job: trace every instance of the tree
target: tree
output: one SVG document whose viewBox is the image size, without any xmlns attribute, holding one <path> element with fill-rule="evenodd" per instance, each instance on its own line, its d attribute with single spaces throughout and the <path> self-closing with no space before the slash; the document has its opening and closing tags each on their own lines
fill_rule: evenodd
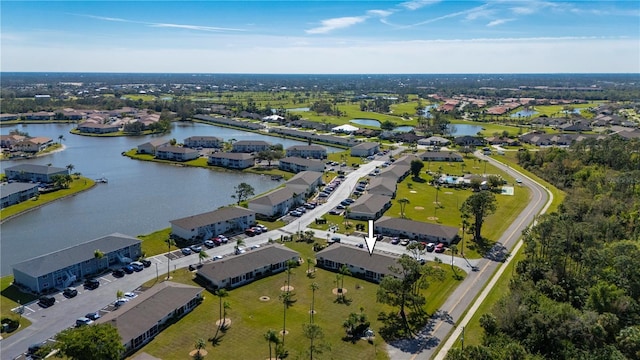
<svg viewBox="0 0 640 360">
<path fill-rule="evenodd" d="M 64 136 L 65 135 L 60 135 L 59 134 L 58 139 L 59 144 L 61 144 L 61 142 L 66 140 Z"/>
<path fill-rule="evenodd" d="M 405 218 L 405 209 L 407 204 L 410 203 L 409 199 L 405 197 L 405 198 L 398 199 L 397 202 L 398 202 L 400 206 L 401 218 Z"/>
<path fill-rule="evenodd" d="M 386 131 L 390 131 L 394 129 L 397 125 L 393 122 L 389 120 L 386 120 L 381 123 L 380 128 L 381 129 Z"/>
<path fill-rule="evenodd" d="M 116 299 L 120 299 L 123 298 L 124 294 L 125 293 L 121 290 L 117 290 L 116 295 Z"/>
<path fill-rule="evenodd" d="M 310 360 L 313 360 L 314 353 L 322 353 L 323 347 L 313 343 L 318 340 L 320 340 L 325 336 L 320 326 L 316 324 L 303 324 L 303 332 L 304 336 L 308 338 L 310 342 L 309 350 Z"/>
<path fill-rule="evenodd" d="M 68 164 L 66 167 L 66 170 L 67 168 L 69 172 L 72 172 L 75 168 L 76 167 L 72 164 Z"/>
<path fill-rule="evenodd" d="M 418 178 L 420 177 L 420 173 L 421 171 L 424 166 L 424 163 L 420 160 L 416 159 L 411 161 L 410 166 L 410 171 L 413 177 L 414 178 Z"/>
<path fill-rule="evenodd" d="M 91 360 L 95 359 L 114 360 L 120 360 L 125 350 L 122 340 L 116 328 L 107 323 L 95 325 L 72 328 L 64 330 L 56 335 L 58 355 L 74 360 Z"/>
<path fill-rule="evenodd" d="M 418 260 L 422 258 L 422 257 L 426 252 L 426 247 L 423 243 L 419 242 L 413 242 L 409 244 L 408 244 L 406 248 L 413 256 L 414 259 Z"/>
<path fill-rule="evenodd" d="M 220 319 L 219 324 L 216 331 L 216 337 L 217 335 L 219 330 L 221 330 L 224 325 L 226 321 L 226 319 L 222 316 L 224 316 L 223 311 L 223 298 L 229 296 L 228 290 L 220 288 L 222 289 L 219 289 L 215 290 L 214 294 L 219 297 L 219 315 Z"/>
<path fill-rule="evenodd" d="M 337 292 L 343 297 L 344 297 L 344 277 L 347 276 L 351 275 L 351 273 L 348 266 L 344 264 L 340 267 L 339 272 L 341 276 L 340 279 L 341 280 L 340 287 Z"/>
<path fill-rule="evenodd" d="M 275 330 L 270 329 L 263 335 L 269 346 L 269 359 L 272 359 L 272 343 L 276 345 L 276 347 L 279 343 L 279 339 Z"/>
<path fill-rule="evenodd" d="M 168 245 L 168 252 L 171 252 L 171 246 L 175 246 L 175 242 L 173 239 L 169 238 L 165 241 Z M 168 268 L 167 273 L 167 280 L 171 279 L 170 278 L 170 258 L 168 255 L 167 257 Z"/>
<path fill-rule="evenodd" d="M 361 308 L 361 313 L 350 313 L 347 319 L 343 323 L 346 333 L 351 339 L 355 341 L 363 332 L 369 328 L 370 323 L 367 319 L 366 314 L 362 311 L 365 309 Z"/>
<path fill-rule="evenodd" d="M 318 284 L 315 282 L 314 282 L 309 286 L 312 291 L 312 299 L 310 313 L 310 322 L 312 325 L 314 321 L 314 317 L 315 309 L 314 311 L 315 305 L 315 291 L 319 289 L 319 284 Z"/>
<path fill-rule="evenodd" d="M 473 217 L 474 221 L 473 225 L 474 233 L 474 241 L 481 241 L 481 230 L 485 218 L 496 210 L 496 200 L 494 194 L 485 190 L 477 193 L 473 194 L 465 200 L 460 209 L 463 214 Z"/>
<path fill-rule="evenodd" d="M 242 239 L 240 238 L 236 240 L 235 251 L 236 254 L 239 254 L 240 248 L 241 246 L 245 245 L 245 241 Z"/>
<path fill-rule="evenodd" d="M 203 338 L 198 338 L 195 343 L 195 347 L 197 351 L 195 355 L 194 356 L 195 359 L 202 359 L 203 357 L 201 353 L 201 349 L 202 350 L 206 347 L 206 343 Z"/>
<path fill-rule="evenodd" d="M 209 255 L 205 252 L 207 251 L 201 250 L 199 253 L 199 263 L 201 264 L 203 260 L 209 257 Z"/>
<path fill-rule="evenodd" d="M 238 185 L 234 187 L 235 194 L 231 195 L 232 198 L 237 199 L 237 203 L 238 205 L 244 200 L 245 200 L 254 195 L 254 188 L 250 185 L 246 183 L 243 182 Z"/>
</svg>

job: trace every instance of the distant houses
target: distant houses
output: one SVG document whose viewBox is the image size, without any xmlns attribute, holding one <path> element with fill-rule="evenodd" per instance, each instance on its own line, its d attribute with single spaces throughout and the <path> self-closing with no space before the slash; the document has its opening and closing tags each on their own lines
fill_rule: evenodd
<svg viewBox="0 0 640 360">
<path fill-rule="evenodd" d="M 304 203 L 305 199 L 314 193 L 317 188 L 322 182 L 322 172 L 302 171 L 285 183 L 285 187 L 277 189 L 261 196 L 254 198 L 248 202 L 248 208 L 265 217 L 272 217 L 285 215 L 290 210 Z"/>
<path fill-rule="evenodd" d="M 232 144 L 232 152 L 247 153 L 259 152 L 269 150 L 272 145 L 268 142 L 259 140 L 240 140 L 242 141 L 237 141 Z"/>
<path fill-rule="evenodd" d="M 339 271 L 343 265 L 347 266 L 353 276 L 359 277 L 372 282 L 379 283 L 384 276 L 391 275 L 390 266 L 399 267 L 397 256 L 389 255 L 377 252 L 374 252 L 370 255 L 368 251 L 354 247 L 340 244 L 334 244 L 316 253 L 316 261 L 318 267 L 333 271 Z"/>
<path fill-rule="evenodd" d="M 155 155 L 158 148 L 169 145 L 169 140 L 161 139 L 153 139 L 138 146 L 137 149 L 137 153 L 144 154 L 151 154 Z"/>
<path fill-rule="evenodd" d="M 223 167 L 231 169 L 236 169 L 240 170 L 254 166 L 255 162 L 255 156 L 251 154 L 247 153 L 236 153 L 218 152 L 209 155 L 207 163 L 210 165 Z"/>
<path fill-rule="evenodd" d="M 351 147 L 350 152 L 351 156 L 356 157 L 366 157 L 371 156 L 377 154 L 380 150 L 380 146 L 378 143 L 370 142 L 364 142 Z"/>
<path fill-rule="evenodd" d="M 442 162 L 463 162 L 463 157 L 459 154 L 455 152 L 435 151 L 429 151 L 418 154 L 419 158 L 423 161 Z"/>
<path fill-rule="evenodd" d="M 325 167 L 325 162 L 321 160 L 310 159 L 306 159 L 294 157 L 287 157 L 279 160 L 279 169 L 285 171 L 296 173 L 303 171 L 310 171 L 323 172 Z"/>
<path fill-rule="evenodd" d="M 182 162 L 197 159 L 200 155 L 199 151 L 190 148 L 173 146 L 169 146 L 165 145 L 156 149 L 156 158 L 163 160 L 169 160 L 180 161 Z"/>
<path fill-rule="evenodd" d="M 23 183 L 15 182 L 13 183 L 9 183 L 5 185 L 0 185 L 0 192 L 1 196 L 0 201 L 0 208 L 3 208 L 26 201 L 38 195 L 39 193 L 37 184 L 27 183 Z"/>
<path fill-rule="evenodd" d="M 23 182 L 35 182 L 52 183 L 54 175 L 69 175 L 69 169 L 50 166 L 29 164 L 22 164 L 5 168 L 5 174 L 9 180 L 13 180 Z"/>
<path fill-rule="evenodd" d="M 216 210 L 170 221 L 172 232 L 173 235 L 186 240 L 192 240 L 209 238 L 215 236 L 229 232 L 241 231 L 256 224 L 255 213 L 254 211 L 234 206 L 221 208 Z"/>
<path fill-rule="evenodd" d="M 223 139 L 218 137 L 212 136 L 192 136 L 185 139 L 183 143 L 185 147 L 194 148 L 202 147 L 203 148 L 222 148 L 224 141 Z"/>
<path fill-rule="evenodd" d="M 449 244 L 455 242 L 458 237 L 458 228 L 449 226 L 416 221 L 406 219 L 394 218 L 384 216 L 375 222 L 374 232 L 384 235 L 393 236 L 398 236 L 415 240 Z"/>
<path fill-rule="evenodd" d="M 121 130 L 121 126 L 117 124 L 106 124 L 91 122 L 83 122 L 77 126 L 77 130 L 82 133 L 99 134 L 104 134 L 113 133 L 117 132 Z"/>
<path fill-rule="evenodd" d="M 327 150 L 325 147 L 318 145 L 294 145 L 286 149 L 286 157 L 297 157 L 315 159 L 327 159 Z"/>
</svg>

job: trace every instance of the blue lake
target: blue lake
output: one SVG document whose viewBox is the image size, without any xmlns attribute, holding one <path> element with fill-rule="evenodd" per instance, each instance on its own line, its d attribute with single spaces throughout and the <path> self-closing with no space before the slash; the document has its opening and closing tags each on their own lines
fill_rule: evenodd
<svg viewBox="0 0 640 360">
<path fill-rule="evenodd" d="M 515 118 L 532 116 L 536 114 L 538 114 L 538 112 L 533 110 L 521 110 L 517 112 L 510 115 L 511 118 Z"/>
<path fill-rule="evenodd" d="M 483 130 L 482 126 L 465 124 L 448 124 L 448 130 L 449 134 L 453 136 L 475 136 L 479 132 Z"/>
<path fill-rule="evenodd" d="M 431 118 L 432 116 L 430 112 L 428 111 L 431 109 L 437 108 L 438 104 L 431 104 L 431 105 L 424 106 L 426 107 L 422 110 L 422 115 L 427 118 Z"/>
</svg>

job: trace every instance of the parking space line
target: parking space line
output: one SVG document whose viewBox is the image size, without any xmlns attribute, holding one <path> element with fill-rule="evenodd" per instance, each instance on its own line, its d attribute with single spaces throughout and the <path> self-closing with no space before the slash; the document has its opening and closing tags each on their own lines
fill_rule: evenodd
<svg viewBox="0 0 640 360">
<path fill-rule="evenodd" d="M 102 277 L 99 278 L 109 283 L 112 282 L 112 281 L 106 278 Z"/>
</svg>

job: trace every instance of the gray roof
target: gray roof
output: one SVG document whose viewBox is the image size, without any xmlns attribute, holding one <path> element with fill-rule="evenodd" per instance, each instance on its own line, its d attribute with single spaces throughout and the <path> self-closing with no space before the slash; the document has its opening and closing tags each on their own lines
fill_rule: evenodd
<svg viewBox="0 0 640 360">
<path fill-rule="evenodd" d="M 396 192 L 397 183 L 396 180 L 390 177 L 374 177 L 369 183 L 368 187 L 367 192 L 373 194 L 377 194 L 382 193 L 383 195 L 389 193 L 391 194 Z"/>
<path fill-rule="evenodd" d="M 220 152 L 216 152 L 218 153 L 213 153 L 208 157 L 213 158 L 229 159 L 236 160 L 244 160 L 253 159 L 254 157 L 253 155 L 246 153 L 238 153 Z"/>
<path fill-rule="evenodd" d="M 297 184 L 310 185 L 314 183 L 320 179 L 323 175 L 322 173 L 314 171 L 303 171 L 298 173 L 293 177 L 289 180 L 288 180 L 286 184 Z"/>
<path fill-rule="evenodd" d="M 359 149 L 367 150 L 372 149 L 380 145 L 378 144 L 380 143 L 372 142 L 365 142 L 361 143 L 352 147 L 352 149 L 361 150 Z"/>
<path fill-rule="evenodd" d="M 244 216 L 255 214 L 254 211 L 238 207 L 225 207 L 216 210 L 170 221 L 171 224 L 186 229 L 193 229 L 224 221 L 235 219 Z"/>
<path fill-rule="evenodd" d="M 370 256 L 368 250 L 340 244 L 336 243 L 329 246 L 316 254 L 316 259 L 323 258 L 339 264 L 348 264 L 354 267 L 359 267 L 381 274 L 391 274 L 388 267 L 392 266 L 399 267 L 397 261 L 399 257 L 381 253 L 375 250 Z"/>
<path fill-rule="evenodd" d="M 95 250 L 99 250 L 106 254 L 122 249 L 141 242 L 138 238 L 118 233 L 114 233 L 109 235 L 54 252 L 36 257 L 13 265 L 14 269 L 31 276 L 36 277 L 48 274 L 56 270 L 65 268 L 80 263 L 84 261 L 93 259 Z"/>
<path fill-rule="evenodd" d="M 5 172 L 8 171 L 14 171 L 18 172 L 23 171 L 26 173 L 44 174 L 48 175 L 66 171 L 68 172 L 67 168 L 62 168 L 50 166 L 43 165 L 27 164 L 22 164 L 18 165 L 5 168 Z"/>
<path fill-rule="evenodd" d="M 374 214 L 383 209 L 386 204 L 390 202 L 391 198 L 387 196 L 375 194 L 365 194 L 356 200 L 350 207 L 351 212 L 363 213 Z"/>
<path fill-rule="evenodd" d="M 301 150 L 320 151 L 326 151 L 326 148 L 322 146 L 318 145 L 294 145 L 287 148 L 286 149 L 287 151 L 294 150 Z"/>
<path fill-rule="evenodd" d="M 192 136 L 185 139 L 185 142 L 188 141 L 210 140 L 213 140 L 221 142 L 223 141 L 223 139 L 218 137 L 212 136 Z"/>
<path fill-rule="evenodd" d="M 108 323 L 117 328 L 118 332 L 122 339 L 122 343 L 127 343 L 136 338 L 151 328 L 176 309 L 185 305 L 203 291 L 203 288 L 167 281 L 160 283 L 141 293 L 135 298 L 124 304 L 116 311 L 109 312 L 96 321 L 97 324 Z"/>
<path fill-rule="evenodd" d="M 296 157 L 285 157 L 287 158 L 283 158 L 279 161 L 282 163 L 289 163 L 299 165 L 308 166 L 321 163 L 324 164 L 324 161 L 312 159 L 307 159 Z"/>
<path fill-rule="evenodd" d="M 394 218 L 383 216 L 376 222 L 376 226 L 388 228 L 400 231 L 412 232 L 412 233 L 429 235 L 449 239 L 453 239 L 458 233 L 458 228 L 454 227 L 430 223 L 415 221 L 406 219 Z"/>
<path fill-rule="evenodd" d="M 16 193 L 32 189 L 38 186 L 37 184 L 26 183 L 14 182 L 15 183 L 11 183 L 4 185 L 0 186 L 0 191 L 2 198 L 4 198 Z"/>
<path fill-rule="evenodd" d="M 273 191 L 264 195 L 249 201 L 251 203 L 267 205 L 271 206 L 279 204 L 293 197 L 296 192 L 290 188 L 284 187 L 285 188 L 280 188 Z"/>
<path fill-rule="evenodd" d="M 149 144 L 150 145 L 154 147 L 156 147 L 170 143 L 169 142 L 169 140 L 165 139 L 154 139 L 140 145 L 141 146 Z"/>
<path fill-rule="evenodd" d="M 422 153 L 419 155 L 423 160 L 427 159 L 438 158 L 447 158 L 462 159 L 463 157 L 459 154 L 455 152 L 433 151 L 429 151 Z"/>
<path fill-rule="evenodd" d="M 198 153 L 198 151 L 197 150 L 185 147 L 169 146 L 162 146 L 158 148 L 157 147 L 156 151 L 159 152 L 184 153 L 182 154 L 193 153 Z"/>
<path fill-rule="evenodd" d="M 259 140 L 241 140 L 233 143 L 233 146 L 237 146 L 244 145 L 244 146 L 249 145 L 263 145 L 268 146 L 272 145 L 268 142 Z"/>
<path fill-rule="evenodd" d="M 397 182 L 400 178 L 408 173 L 410 169 L 410 165 L 398 164 L 394 164 L 381 171 L 378 177 L 386 177 L 394 179 Z"/>
<path fill-rule="evenodd" d="M 279 244 L 273 244 L 249 251 L 241 255 L 228 257 L 206 264 L 198 270 L 198 274 L 208 279 L 215 281 L 220 281 L 245 274 L 268 265 L 281 263 L 299 257 L 299 253 Z"/>
</svg>

